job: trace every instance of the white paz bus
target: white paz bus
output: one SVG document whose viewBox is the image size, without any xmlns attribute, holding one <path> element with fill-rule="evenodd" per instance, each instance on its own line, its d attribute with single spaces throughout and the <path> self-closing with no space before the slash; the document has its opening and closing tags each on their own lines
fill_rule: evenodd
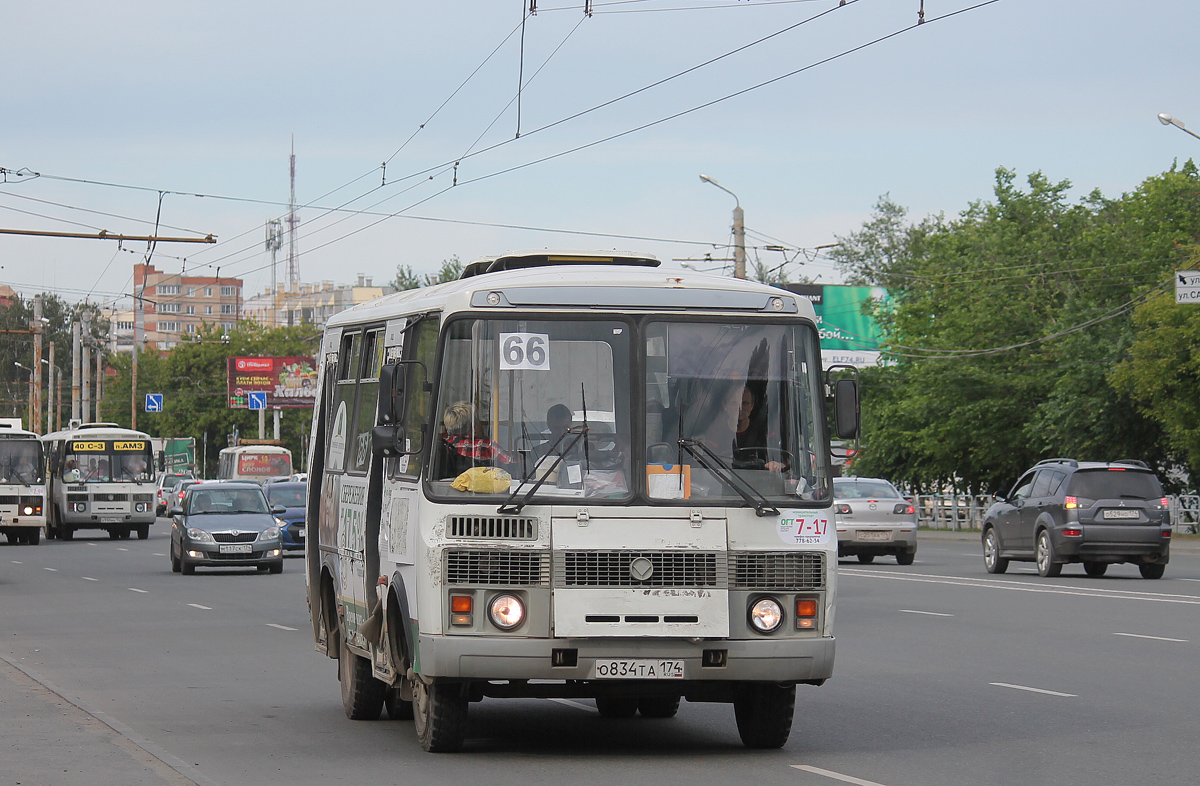
<svg viewBox="0 0 1200 786">
<path fill-rule="evenodd" d="M 238 446 L 225 448 L 220 451 L 217 478 L 222 479 L 252 481 L 261 483 L 268 480 L 288 480 L 292 474 L 292 458 L 291 451 L 279 446 L 259 444 L 243 444 Z"/>
<path fill-rule="evenodd" d="M 156 521 L 155 501 L 156 489 L 151 438 L 145 433 L 120 427 L 114 423 L 77 423 L 66 429 L 45 435 L 41 439 L 46 452 L 47 498 L 46 530 L 48 537 L 71 540 L 77 530 L 106 529 L 111 539 L 128 538 L 135 531 L 140 539 L 148 539 L 150 526 Z"/>
<path fill-rule="evenodd" d="M 21 429 L 19 424 L 3 419 L 0 423 L 0 533 L 4 534 L 10 544 L 21 543 L 35 545 L 39 543 L 45 522 L 45 465 L 41 443 L 35 433 Z"/>
<path fill-rule="evenodd" d="M 798 684 L 821 685 L 833 672 L 836 538 L 832 522 L 826 398 L 831 395 L 842 439 L 857 432 L 857 386 L 848 378 L 830 386 L 823 377 L 814 312 L 804 299 L 758 283 L 659 269 L 657 259 L 638 254 L 534 251 L 478 260 L 454 283 L 386 296 L 334 316 L 324 333 L 309 461 L 307 581 L 316 649 L 338 660 L 344 710 L 350 718 L 411 717 L 427 751 L 455 751 L 463 745 L 469 704 L 487 697 L 592 698 L 605 716 L 672 717 L 682 700 L 733 703 L 740 737 L 750 747 L 780 747 L 789 736 Z"/>
</svg>

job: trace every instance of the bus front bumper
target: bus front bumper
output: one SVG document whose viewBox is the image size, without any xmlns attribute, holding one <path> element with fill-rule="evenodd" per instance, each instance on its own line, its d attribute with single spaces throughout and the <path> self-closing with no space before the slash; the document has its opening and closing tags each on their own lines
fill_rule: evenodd
<svg viewBox="0 0 1200 786">
<path fill-rule="evenodd" d="M 641 638 L 585 638 L 539 639 L 497 637 L 426 635 L 420 635 L 416 670 L 424 676 L 490 680 L 596 680 L 596 661 L 603 659 L 683 660 L 685 681 L 738 681 L 819 682 L 832 676 L 836 640 L 832 637 L 796 639 L 726 640 L 649 639 Z M 554 666 L 557 654 L 557 660 L 574 661 L 574 665 Z M 724 665 L 704 665 L 716 661 Z"/>
</svg>

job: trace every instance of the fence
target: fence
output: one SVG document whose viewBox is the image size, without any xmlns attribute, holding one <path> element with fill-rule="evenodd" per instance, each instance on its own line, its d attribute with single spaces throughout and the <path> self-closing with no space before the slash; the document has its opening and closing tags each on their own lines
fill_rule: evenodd
<svg viewBox="0 0 1200 786">
<path fill-rule="evenodd" d="M 933 495 L 918 495 L 913 498 L 917 513 L 919 526 L 932 529 L 980 531 L 987 510 L 995 501 L 991 495 L 937 494 Z M 1170 508 L 1174 531 L 1183 534 L 1200 532 L 1200 495 L 1181 495 L 1169 498 L 1171 502 Z"/>
</svg>

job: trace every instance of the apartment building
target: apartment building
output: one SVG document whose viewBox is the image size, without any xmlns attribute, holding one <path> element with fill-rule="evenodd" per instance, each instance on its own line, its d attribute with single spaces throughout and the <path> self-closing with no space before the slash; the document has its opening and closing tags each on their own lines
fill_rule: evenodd
<svg viewBox="0 0 1200 786">
<path fill-rule="evenodd" d="M 268 326 L 292 326 L 304 324 L 322 327 L 331 316 L 360 303 L 380 297 L 393 291 L 390 286 L 373 286 L 372 277 L 358 274 L 355 284 L 335 284 L 331 281 L 308 284 L 300 284 L 297 292 L 287 292 L 283 285 L 278 285 L 274 294 L 268 286 L 262 293 L 245 299 L 243 311 L 244 317 Z"/>
<path fill-rule="evenodd" d="M 169 349 L 198 332 L 204 324 L 216 323 L 226 330 L 233 330 L 243 317 L 242 279 L 229 277 L 197 276 L 159 271 L 154 266 L 139 263 L 134 266 L 134 288 L 142 294 L 144 307 L 143 322 L 143 346 Z M 136 313 L 131 310 L 111 314 L 110 351 L 132 351 Z"/>
</svg>

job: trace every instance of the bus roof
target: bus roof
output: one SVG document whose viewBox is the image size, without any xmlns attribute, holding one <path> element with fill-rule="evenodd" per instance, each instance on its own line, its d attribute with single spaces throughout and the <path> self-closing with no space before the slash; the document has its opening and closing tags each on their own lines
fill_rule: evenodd
<svg viewBox="0 0 1200 786">
<path fill-rule="evenodd" d="M 291 451 L 284 447 L 272 445 L 241 445 L 239 446 L 232 446 L 221 449 L 220 453 L 286 453 L 290 455 Z"/>
<path fill-rule="evenodd" d="M 430 311 L 449 313 L 472 310 L 530 310 L 644 312 L 700 311 L 731 312 L 769 316 L 789 315 L 816 318 L 810 303 L 790 292 L 761 283 L 689 271 L 651 267 L 654 257 L 624 252 L 543 251 L 519 252 L 473 261 L 467 268 L 472 273 L 449 283 L 394 293 L 356 306 L 331 317 L 327 324 L 331 328 Z M 484 273 L 498 260 L 509 266 L 525 262 L 523 268 Z"/>
<path fill-rule="evenodd" d="M 114 438 L 125 438 L 151 440 L 150 436 L 144 432 L 123 428 L 114 423 L 84 423 L 74 428 L 70 428 L 43 435 L 41 439 L 47 441 L 90 437 L 99 439 Z"/>
</svg>

